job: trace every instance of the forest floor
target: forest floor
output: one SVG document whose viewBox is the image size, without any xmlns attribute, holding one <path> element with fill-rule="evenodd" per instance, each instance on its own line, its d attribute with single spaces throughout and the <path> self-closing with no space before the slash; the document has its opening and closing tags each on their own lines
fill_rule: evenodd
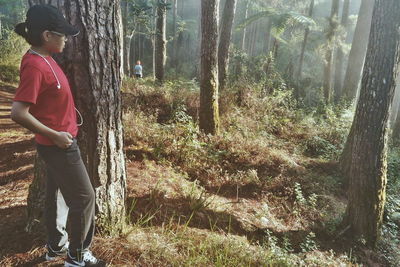
<svg viewBox="0 0 400 267">
<path fill-rule="evenodd" d="M 366 266 L 386 266 L 380 255 L 365 249 L 353 250 L 342 237 L 336 239 L 326 231 L 330 224 L 334 228 L 346 205 L 345 197 L 340 191 L 325 192 L 325 186 L 318 187 L 317 180 L 335 176 L 336 164 L 329 162 L 323 162 L 310 158 L 296 161 L 288 160 L 294 177 L 312 177 L 313 183 L 309 183 L 307 192 L 317 192 L 324 203 L 323 209 L 295 206 L 291 198 L 296 190 L 298 201 L 312 202 L 311 197 L 303 197 L 300 189 L 291 185 L 291 178 L 281 177 L 280 181 L 269 186 L 267 190 L 254 188 L 250 183 L 243 187 L 227 186 L 200 185 L 181 174 L 176 168 L 165 166 L 145 157 L 137 156 L 138 150 L 127 146 L 126 151 L 127 155 L 136 154 L 127 158 L 128 208 L 132 225 L 118 238 L 96 236 L 93 246 L 94 254 L 107 260 L 114 266 L 210 266 L 210 258 L 214 257 L 214 266 L 265 266 L 262 259 L 270 257 L 271 266 L 285 266 L 285 256 L 294 257 L 298 264 L 292 266 L 363 266 L 352 262 L 361 262 Z M 0 266 L 62 266 L 62 259 L 51 263 L 43 261 L 41 257 L 45 251 L 45 238 L 43 233 L 27 233 L 25 229 L 27 216 L 26 201 L 30 184 L 33 178 L 33 165 L 35 154 L 33 135 L 10 120 L 9 115 L 15 86 L 0 83 Z M 285 255 L 279 250 L 278 245 L 286 249 Z M 204 259 L 194 255 L 201 255 Z"/>
</svg>

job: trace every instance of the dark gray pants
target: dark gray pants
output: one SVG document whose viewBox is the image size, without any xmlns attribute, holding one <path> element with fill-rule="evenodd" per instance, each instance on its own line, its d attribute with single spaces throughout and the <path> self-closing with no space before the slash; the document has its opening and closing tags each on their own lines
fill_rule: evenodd
<svg viewBox="0 0 400 267">
<path fill-rule="evenodd" d="M 48 245 L 55 249 L 64 245 L 68 239 L 68 235 L 66 231 L 66 225 L 67 217 L 69 216 L 71 229 L 69 251 L 72 256 L 80 254 L 90 246 L 94 233 L 95 197 L 95 193 L 84 165 L 81 157 L 79 148 L 75 138 L 72 144 L 68 149 L 62 149 L 56 146 L 48 146 L 37 144 L 37 150 L 41 158 L 45 161 L 47 170 L 47 183 L 45 209 L 45 215 L 48 238 Z"/>
</svg>

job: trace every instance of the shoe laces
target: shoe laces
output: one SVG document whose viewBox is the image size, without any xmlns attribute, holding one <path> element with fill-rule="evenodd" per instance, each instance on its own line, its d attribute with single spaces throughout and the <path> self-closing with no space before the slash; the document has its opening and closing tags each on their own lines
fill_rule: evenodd
<svg viewBox="0 0 400 267">
<path fill-rule="evenodd" d="M 83 255 L 83 260 L 86 262 L 93 262 L 93 263 L 97 262 L 97 258 L 92 255 L 91 251 L 85 251 Z"/>
</svg>

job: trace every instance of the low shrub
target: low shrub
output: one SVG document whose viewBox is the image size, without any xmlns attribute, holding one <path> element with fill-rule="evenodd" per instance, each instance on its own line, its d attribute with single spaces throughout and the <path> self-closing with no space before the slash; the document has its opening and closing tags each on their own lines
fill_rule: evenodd
<svg viewBox="0 0 400 267">
<path fill-rule="evenodd" d="M 0 80 L 4 82 L 10 83 L 14 83 L 18 82 L 19 76 L 19 68 L 15 66 L 9 65 L 0 65 Z"/>
</svg>

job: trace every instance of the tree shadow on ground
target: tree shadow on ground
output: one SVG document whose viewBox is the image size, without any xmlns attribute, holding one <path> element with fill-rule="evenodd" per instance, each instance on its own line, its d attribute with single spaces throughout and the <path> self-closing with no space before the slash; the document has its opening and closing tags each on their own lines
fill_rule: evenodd
<svg viewBox="0 0 400 267">
<path fill-rule="evenodd" d="M 31 250 L 33 248 L 44 244 L 45 237 L 43 232 L 41 235 L 39 232 L 29 233 L 25 231 L 25 229 L 27 218 L 27 213 L 26 206 L 19 206 L 2 209 L 0 209 L 0 218 L 2 218 L 0 221 L 0 257 L 10 254 L 24 253 Z"/>
<path fill-rule="evenodd" d="M 268 236 L 275 236 L 280 244 L 285 239 L 289 240 L 295 252 L 301 252 L 300 244 L 306 237 L 310 233 L 310 229 L 298 230 L 279 231 L 271 228 L 260 228 L 249 222 L 244 223 L 245 220 L 241 220 L 236 216 L 227 212 L 218 212 L 205 207 L 194 210 L 190 205 L 190 200 L 183 198 L 178 198 L 172 199 L 159 196 L 154 197 L 148 194 L 138 198 L 129 197 L 126 203 L 136 203 L 129 218 L 134 222 L 138 221 L 143 215 L 151 218 L 149 224 L 153 226 L 161 226 L 168 222 L 173 222 L 195 228 L 227 233 L 246 237 L 250 243 L 257 244 L 262 244 L 268 241 Z"/>
</svg>

